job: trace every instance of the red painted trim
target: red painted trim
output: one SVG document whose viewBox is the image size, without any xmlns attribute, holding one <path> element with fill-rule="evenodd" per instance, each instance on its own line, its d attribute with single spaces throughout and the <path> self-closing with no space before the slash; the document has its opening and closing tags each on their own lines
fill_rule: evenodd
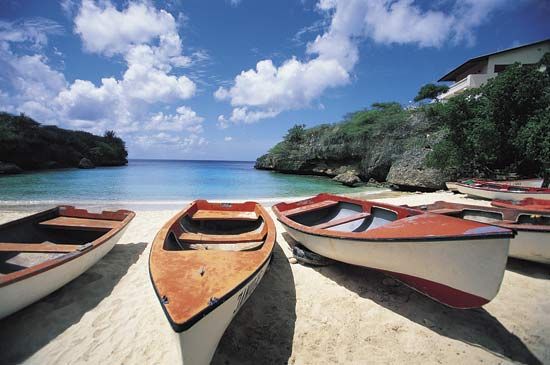
<svg viewBox="0 0 550 365">
<path fill-rule="evenodd" d="M 405 274 L 380 270 L 397 279 L 413 289 L 445 305 L 455 308 L 461 309 L 478 308 L 488 303 L 490 299 L 483 298 L 436 282 Z"/>
</svg>

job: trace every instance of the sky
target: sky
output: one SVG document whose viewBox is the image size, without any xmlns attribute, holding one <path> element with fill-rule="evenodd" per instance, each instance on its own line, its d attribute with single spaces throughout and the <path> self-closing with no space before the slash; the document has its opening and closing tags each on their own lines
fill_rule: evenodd
<svg viewBox="0 0 550 365">
<path fill-rule="evenodd" d="M 408 105 L 423 84 L 433 82 L 469 58 L 550 37 L 550 2 L 543 0 L 447 0 L 425 1 L 402 0 L 191 0 L 149 1 L 80 0 L 0 0 L 0 110 L 25 114 L 42 123 L 97 133 L 113 130 L 126 141 L 130 158 L 226 160 L 252 160 L 265 153 L 295 124 L 313 125 L 337 122 L 347 113 L 368 107 L 374 102 L 395 101 Z"/>
</svg>

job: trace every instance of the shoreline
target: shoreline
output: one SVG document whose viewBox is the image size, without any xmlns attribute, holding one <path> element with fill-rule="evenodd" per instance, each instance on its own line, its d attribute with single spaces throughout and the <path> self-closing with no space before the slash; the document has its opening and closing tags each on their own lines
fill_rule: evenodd
<svg viewBox="0 0 550 365">
<path fill-rule="evenodd" d="M 50 207 L 61 205 L 72 205 L 84 208 L 92 209 L 100 209 L 104 206 L 105 210 L 120 209 L 129 209 L 139 211 L 155 211 L 181 208 L 195 200 L 202 198 L 198 197 L 195 199 L 171 200 L 166 200 L 150 201 L 146 200 L 124 201 L 100 200 L 76 200 L 72 201 L 62 200 L 33 200 L 29 201 L 11 200 L 0 201 L 0 211 L 25 212 L 40 209 L 46 209 Z M 305 195 L 303 196 L 275 197 L 263 198 L 233 199 L 205 199 L 214 202 L 240 203 L 248 201 L 255 201 L 267 207 L 270 207 L 280 202 L 291 202 L 308 198 L 315 195 Z M 406 195 L 411 193 L 395 191 L 388 189 L 382 189 L 380 190 L 364 190 L 355 192 L 343 193 L 333 193 L 336 195 L 341 195 L 360 198 L 365 197 L 372 199 L 378 199 L 388 197 Z"/>
</svg>

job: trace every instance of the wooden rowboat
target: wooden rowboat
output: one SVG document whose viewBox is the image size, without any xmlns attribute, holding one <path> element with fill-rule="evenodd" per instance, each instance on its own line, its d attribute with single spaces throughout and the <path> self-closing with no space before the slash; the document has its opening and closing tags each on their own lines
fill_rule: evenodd
<svg viewBox="0 0 550 365">
<path fill-rule="evenodd" d="M 470 179 L 463 179 L 456 182 L 446 182 L 446 186 L 449 191 L 458 192 L 458 188 L 457 184 L 460 183 L 468 185 L 478 183 L 486 183 L 504 185 L 526 187 L 541 188 L 543 180 L 539 178 L 528 179 L 516 180 L 508 180 L 498 181 L 472 178 Z"/>
<path fill-rule="evenodd" d="M 419 206 L 415 208 L 435 213 L 486 223 L 504 228 L 513 229 L 516 233 L 515 237 L 510 243 L 509 256 L 526 260 L 543 263 L 550 264 L 550 210 L 545 214 L 541 214 L 497 207 L 489 207 L 452 203 L 439 201 L 432 204 Z"/>
<path fill-rule="evenodd" d="M 166 316 L 176 335 L 180 345 L 182 359 L 184 364 L 205 364 L 209 363 L 224 332 L 232 319 L 253 292 L 267 270 L 276 236 L 275 224 L 265 209 L 255 202 L 238 203 L 211 203 L 204 200 L 197 200 L 169 220 L 158 233 L 152 245 L 149 264 L 151 280 Z"/>
<path fill-rule="evenodd" d="M 491 205 L 496 207 L 500 207 L 519 210 L 523 211 L 534 212 L 539 212 L 546 213 L 550 212 L 550 200 L 528 198 L 520 201 L 492 200 Z"/>
<path fill-rule="evenodd" d="M 550 189 L 546 188 L 539 188 L 518 186 L 489 182 L 475 182 L 470 184 L 462 183 L 456 183 L 455 185 L 458 192 L 469 195 L 470 196 L 479 197 L 491 200 L 497 199 L 519 201 L 527 198 L 544 199 L 550 199 Z"/>
<path fill-rule="evenodd" d="M 414 209 L 326 194 L 321 194 L 313 198 L 292 203 L 279 203 L 273 207 L 275 214 L 293 238 L 315 253 L 339 261 L 380 270 L 398 279 L 418 291 L 448 306 L 459 308 L 481 307 L 495 297 L 500 287 L 506 264 L 510 238 L 514 236 L 511 230 L 445 216 L 427 213 Z"/>
<path fill-rule="evenodd" d="M 82 209 L 77 209 L 71 206 L 60 206 L 55 208 L 0 225 L 0 318 L 5 317 L 51 293 L 79 276 L 109 252 L 122 235 L 129 222 L 133 219 L 135 213 L 124 210 L 113 212 L 91 213 Z"/>
</svg>

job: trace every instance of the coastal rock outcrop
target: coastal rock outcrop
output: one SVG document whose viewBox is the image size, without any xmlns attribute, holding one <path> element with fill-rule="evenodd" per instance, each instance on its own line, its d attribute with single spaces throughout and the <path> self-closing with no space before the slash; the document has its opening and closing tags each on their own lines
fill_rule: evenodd
<svg viewBox="0 0 550 365">
<path fill-rule="evenodd" d="M 92 161 L 86 158 L 82 158 L 79 163 L 78 168 L 83 169 L 91 169 L 95 168 L 95 166 L 92 162 Z"/>
<path fill-rule="evenodd" d="M 101 136 L 82 131 L 64 129 L 51 125 L 42 125 L 24 114 L 16 115 L 0 112 L 0 160 L 11 165 L 2 168 L 0 173 L 16 173 L 22 170 L 27 171 L 73 167 L 90 168 L 94 166 L 120 166 L 128 164 L 125 142 L 112 131 L 107 131 Z"/>
<path fill-rule="evenodd" d="M 4 162 L 0 161 L 0 175 L 17 174 L 23 172 L 23 171 L 20 167 L 13 163 Z"/>
<path fill-rule="evenodd" d="M 349 120 L 331 125 L 323 125 L 308 129 L 299 126 L 293 128 L 291 137 L 289 132 L 283 141 L 276 145 L 266 154 L 258 158 L 255 165 L 256 169 L 266 169 L 285 173 L 319 175 L 326 176 L 350 186 L 373 179 L 379 182 L 387 182 L 391 176 L 391 182 L 399 187 L 416 188 L 429 190 L 442 188 L 445 178 L 440 170 L 424 168 L 425 159 L 431 147 L 442 138 L 440 123 L 419 111 L 408 111 L 390 103 L 375 110 L 362 111 L 348 116 Z"/>
<path fill-rule="evenodd" d="M 415 149 L 406 151 L 391 167 L 386 179 L 388 183 L 396 185 L 401 189 L 408 190 L 419 188 L 429 190 L 445 189 L 445 182 L 451 180 L 450 176 L 437 169 L 426 167 L 425 164 L 426 156 L 431 150 L 425 148 L 421 149 Z"/>
<path fill-rule="evenodd" d="M 352 187 L 356 185 L 362 181 L 359 177 L 355 172 L 356 171 L 349 171 L 339 174 L 333 178 L 333 180 L 341 183 L 344 185 Z"/>
</svg>

